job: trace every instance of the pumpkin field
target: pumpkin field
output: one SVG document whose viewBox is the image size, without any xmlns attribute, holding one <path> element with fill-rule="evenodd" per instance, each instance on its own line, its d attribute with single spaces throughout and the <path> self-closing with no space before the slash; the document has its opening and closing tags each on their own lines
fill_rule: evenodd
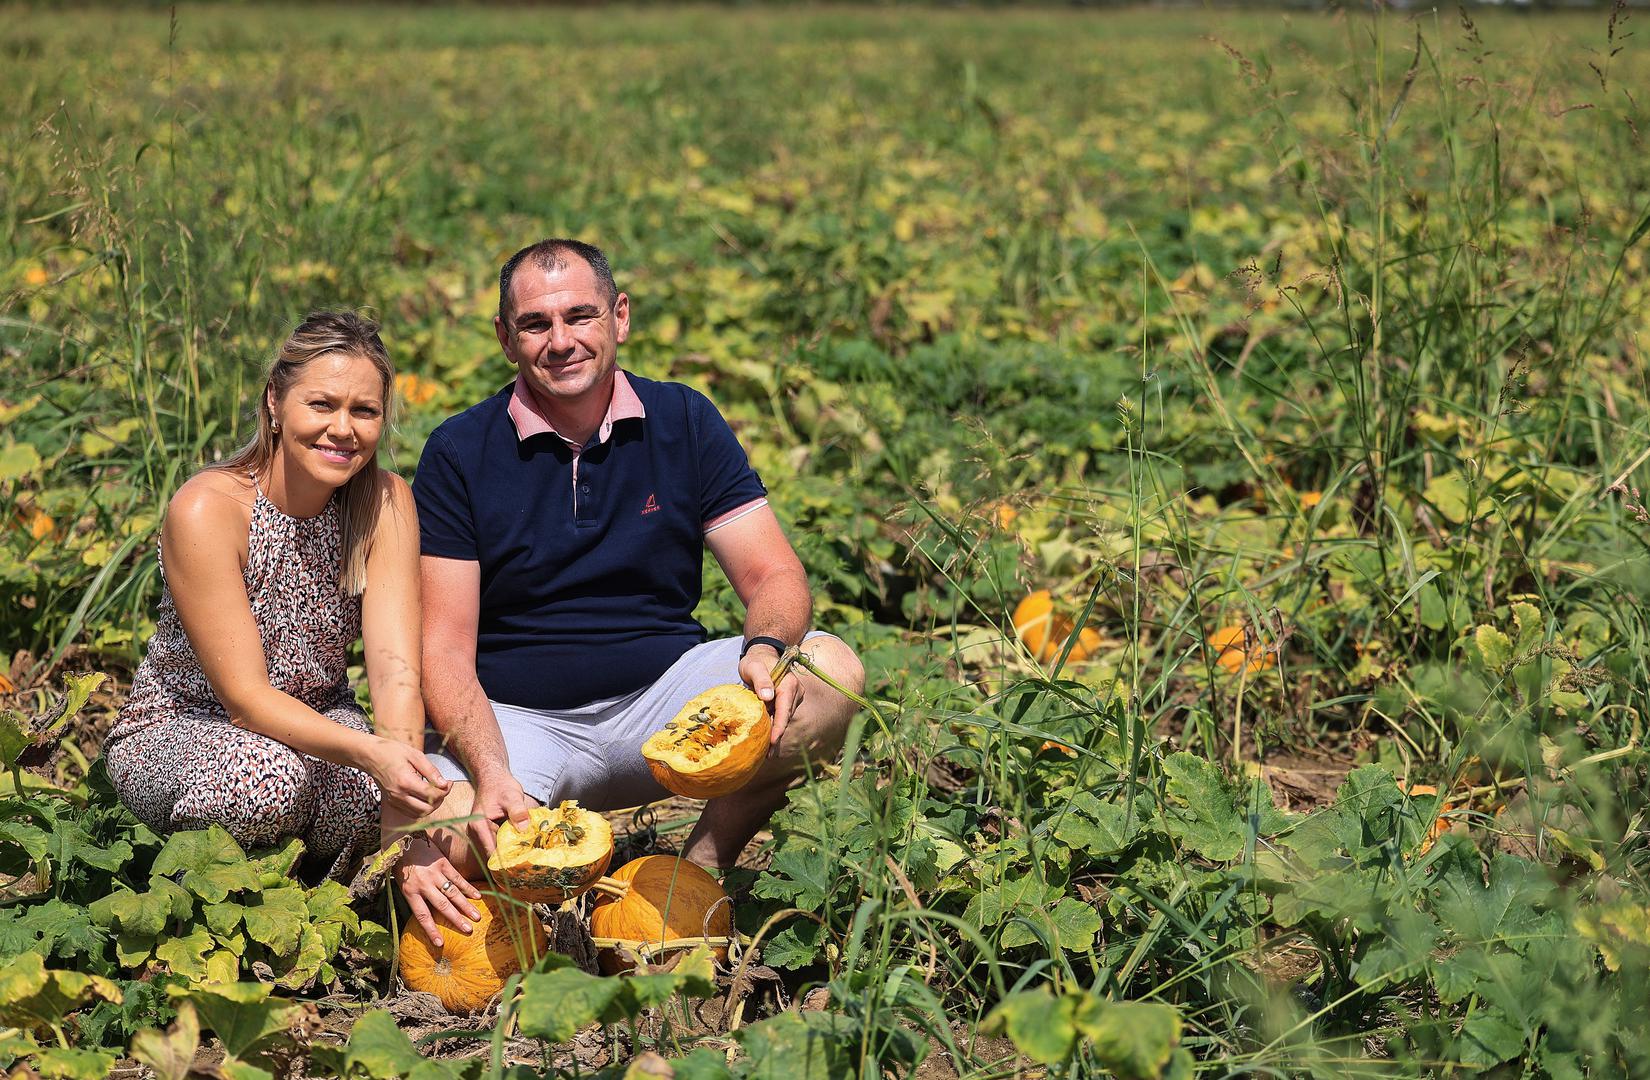
<svg viewBox="0 0 1650 1080">
<path fill-rule="evenodd" d="M 0 701 L 0 1068 L 37 1077 L 775 1078 L 1628 1077 L 1650 1072 L 1650 255 L 1650 48 L 1639 11 L 1056 9 L 790 6 L 0 6 Z M 98 752 L 156 623 L 160 515 L 179 484 L 247 439 L 264 366 L 305 311 L 345 307 L 377 318 L 397 370 L 394 426 L 379 460 L 410 480 L 433 427 L 510 381 L 492 326 L 500 262 L 546 235 L 600 244 L 632 306 L 622 367 L 704 390 L 733 425 L 811 579 L 817 624 L 855 647 L 868 682 L 842 758 L 800 784 L 734 870 L 698 876 L 677 855 L 703 803 L 688 797 L 553 827 L 601 850 L 530 904 L 503 895 L 477 945 L 522 970 L 466 984 L 474 1012 L 407 990 L 397 972 L 449 964 L 412 940 L 381 859 L 348 884 L 300 874 L 301 844 L 246 852 L 221 829 L 156 836 L 117 800 Z M 698 617 L 712 637 L 740 634 L 744 611 L 709 556 Z M 638 931 L 627 899 L 705 896 L 690 920 Z"/>
</svg>

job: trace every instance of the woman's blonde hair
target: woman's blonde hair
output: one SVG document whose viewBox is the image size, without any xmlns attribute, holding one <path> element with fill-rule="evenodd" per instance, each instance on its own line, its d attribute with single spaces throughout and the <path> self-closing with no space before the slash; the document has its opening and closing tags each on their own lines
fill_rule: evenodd
<svg viewBox="0 0 1650 1080">
<path fill-rule="evenodd" d="M 358 356 L 369 360 L 381 376 L 385 430 L 389 428 L 394 384 L 394 371 L 375 322 L 350 312 L 324 311 L 310 313 L 280 346 L 256 405 L 256 432 L 250 441 L 226 460 L 211 466 L 266 477 L 276 454 L 278 440 L 270 403 L 282 399 L 307 365 L 328 355 Z M 381 505 L 380 472 L 375 455 L 337 493 L 341 530 L 340 589 L 348 595 L 360 595 L 366 586 L 366 564 Z"/>
</svg>

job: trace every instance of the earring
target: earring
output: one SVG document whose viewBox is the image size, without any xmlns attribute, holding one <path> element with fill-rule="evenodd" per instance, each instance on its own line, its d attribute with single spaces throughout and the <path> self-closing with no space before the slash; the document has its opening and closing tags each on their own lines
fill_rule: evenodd
<svg viewBox="0 0 1650 1080">
<path fill-rule="evenodd" d="M 280 423 L 274 420 L 271 424 L 271 432 L 278 434 L 280 430 Z"/>
</svg>

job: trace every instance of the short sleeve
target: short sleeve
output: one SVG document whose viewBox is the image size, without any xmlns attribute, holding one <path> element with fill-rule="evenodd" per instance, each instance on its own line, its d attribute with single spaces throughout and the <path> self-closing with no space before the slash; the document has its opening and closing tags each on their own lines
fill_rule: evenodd
<svg viewBox="0 0 1650 1080">
<path fill-rule="evenodd" d="M 412 487 L 419 518 L 421 551 L 423 555 L 476 561 L 479 557 L 467 483 L 450 440 L 438 429 L 427 441 L 419 462 Z"/>
<path fill-rule="evenodd" d="M 726 421 L 709 399 L 695 391 L 689 390 L 689 404 L 699 459 L 701 505 L 700 520 L 704 524 L 766 496 L 767 492 L 759 476 L 751 466 L 746 453 Z"/>
</svg>

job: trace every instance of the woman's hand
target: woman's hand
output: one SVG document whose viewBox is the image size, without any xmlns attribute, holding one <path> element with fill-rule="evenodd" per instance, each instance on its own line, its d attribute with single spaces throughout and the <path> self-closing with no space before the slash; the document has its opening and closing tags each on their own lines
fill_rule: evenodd
<svg viewBox="0 0 1650 1080">
<path fill-rule="evenodd" d="M 451 782 L 441 776 L 439 771 L 424 753 L 404 743 L 378 736 L 370 736 L 360 766 L 372 776 L 380 788 L 382 809 L 399 818 L 417 818 L 427 816 L 440 806 L 451 787 Z"/>
<path fill-rule="evenodd" d="M 444 942 L 436 914 L 464 934 L 472 931 L 472 920 L 481 918 L 481 911 L 468 901 L 481 897 L 480 891 L 453 868 L 436 847 L 425 838 L 412 838 L 407 853 L 396 866 L 395 876 L 413 916 L 436 948 L 441 948 Z"/>
</svg>

